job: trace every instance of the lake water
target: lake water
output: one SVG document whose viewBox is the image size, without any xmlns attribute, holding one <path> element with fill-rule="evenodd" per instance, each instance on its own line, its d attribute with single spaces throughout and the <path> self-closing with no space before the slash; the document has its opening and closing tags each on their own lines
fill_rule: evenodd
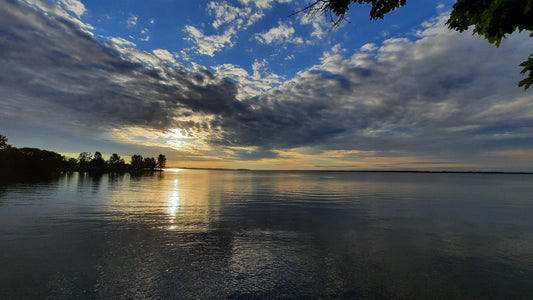
<svg viewBox="0 0 533 300">
<path fill-rule="evenodd" d="M 40 182 L 0 184 L 0 299 L 59 298 L 141 299 L 272 298 L 473 299 L 533 299 L 533 175 L 315 172 L 292 172 L 193 170 L 168 170 L 161 175 L 134 177 L 129 175 L 92 177 L 76 173 L 62 175 L 58 178 Z"/>
</svg>

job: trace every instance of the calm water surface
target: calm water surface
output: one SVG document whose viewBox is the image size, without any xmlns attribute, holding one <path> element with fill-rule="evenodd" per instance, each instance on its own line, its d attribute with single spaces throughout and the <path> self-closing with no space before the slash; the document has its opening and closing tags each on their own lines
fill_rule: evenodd
<svg viewBox="0 0 533 300">
<path fill-rule="evenodd" d="M 92 177 L 77 173 L 61 175 L 58 179 L 30 183 L 0 184 L 0 299 L 51 298 L 156 299 L 269 298 L 488 299 L 533 299 L 533 175 L 296 172 L 268 172 L 189 170 L 168 170 L 161 175 L 134 177 L 128 175 Z"/>
</svg>

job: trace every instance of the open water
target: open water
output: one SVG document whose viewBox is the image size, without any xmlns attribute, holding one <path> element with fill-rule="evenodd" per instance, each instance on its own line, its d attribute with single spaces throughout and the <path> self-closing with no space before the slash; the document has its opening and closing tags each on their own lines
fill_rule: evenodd
<svg viewBox="0 0 533 300">
<path fill-rule="evenodd" d="M 303 298 L 404 299 L 533 299 L 533 175 L 316 172 L 225 171 L 219 170 L 168 170 L 161 175 L 134 177 L 129 175 L 92 177 L 80 173 L 63 174 L 58 178 L 39 182 L 0 184 L 0 299 L 148 299 Z"/>
</svg>

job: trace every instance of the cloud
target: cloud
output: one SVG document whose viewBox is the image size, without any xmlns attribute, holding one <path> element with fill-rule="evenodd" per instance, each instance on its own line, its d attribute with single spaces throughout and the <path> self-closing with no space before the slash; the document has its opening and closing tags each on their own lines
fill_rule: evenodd
<svg viewBox="0 0 533 300">
<path fill-rule="evenodd" d="M 341 49 L 324 56 L 321 62 L 283 83 L 280 77 L 269 72 L 265 61 L 257 59 L 251 67 L 252 74 L 239 66 L 228 64 L 213 67 L 215 73 L 200 65 L 185 66 L 176 62 L 173 54 L 161 48 L 150 53 L 135 49 L 133 43 L 116 37 L 105 43 L 96 41 L 83 27 L 59 10 L 53 16 L 45 15 L 40 7 L 23 5 L 19 2 L 0 0 L 0 61 L 1 127 L 13 120 L 85 135 L 101 132 L 111 141 L 178 147 L 167 143 L 187 141 L 189 154 L 204 158 L 223 157 L 246 160 L 281 160 L 308 156 L 323 158 L 321 165 L 337 165 L 342 162 L 372 161 L 376 157 L 383 162 L 402 164 L 407 162 L 433 166 L 450 162 L 472 166 L 480 165 L 505 166 L 501 163 L 491 161 L 518 155 L 521 162 L 530 163 L 533 143 L 533 95 L 517 87 L 521 62 L 529 55 L 533 42 L 527 34 L 513 34 L 498 48 L 468 32 L 460 33 L 447 30 L 444 17 L 433 20 L 413 37 L 389 39 L 380 44 L 368 44 L 351 53 Z M 208 55 L 232 42 L 211 40 L 191 26 L 190 32 L 206 45 L 203 51 Z M 173 129 L 185 130 L 187 138 L 171 134 Z M 295 38 L 293 34 L 279 34 L 281 40 Z M 278 39 L 273 35 L 262 39 L 275 43 Z M 280 22 L 278 28 L 289 25 Z"/>
<path fill-rule="evenodd" d="M 300 24 L 305 25 L 311 25 L 313 29 L 312 34 L 311 32 L 311 37 L 314 37 L 318 39 L 323 39 L 327 34 L 327 28 L 331 27 L 331 25 L 329 21 L 325 18 L 317 18 L 314 14 L 308 13 L 306 14 L 300 14 L 299 18 L 300 22 Z"/>
<path fill-rule="evenodd" d="M 85 13 L 86 9 L 84 5 L 84 4 L 77 0 L 60 0 L 61 5 L 66 9 L 73 12 L 78 18 Z"/>
<path fill-rule="evenodd" d="M 244 5 L 249 6 L 252 4 L 256 6 L 257 8 L 262 9 L 267 9 L 271 8 L 273 4 L 277 0 L 240 0 L 238 1 Z M 293 1 L 291 0 L 279 0 L 276 2 L 282 3 L 289 3 Z"/>
<path fill-rule="evenodd" d="M 219 29 L 223 25 L 228 24 L 232 24 L 236 27 L 242 26 L 243 20 L 252 14 L 252 8 L 241 8 L 229 5 L 227 2 L 210 2 L 207 7 L 207 9 L 210 14 L 215 16 L 215 21 L 213 21 L 212 25 L 214 29 Z"/>
<path fill-rule="evenodd" d="M 193 42 L 196 45 L 192 48 L 195 49 L 197 53 L 204 55 L 210 56 L 214 56 L 214 53 L 220 51 L 228 46 L 231 47 L 235 44 L 231 40 L 235 36 L 236 32 L 234 28 L 229 29 L 220 35 L 204 35 L 204 33 L 195 27 L 189 25 L 185 27 L 185 31 L 189 34 L 189 38 L 186 39 Z"/>
<path fill-rule="evenodd" d="M 133 15 L 129 17 L 127 21 L 127 25 L 128 27 L 132 27 L 136 26 L 138 21 L 138 17 Z"/>
<path fill-rule="evenodd" d="M 164 61 L 166 61 L 174 65 L 178 65 L 178 62 L 174 59 L 180 56 L 176 55 L 178 54 L 173 54 L 168 51 L 169 50 L 161 49 L 156 49 L 152 51 L 156 57 L 157 56 L 160 59 Z"/>
<path fill-rule="evenodd" d="M 222 51 L 225 47 L 232 47 L 235 43 L 233 40 L 237 38 L 238 32 L 252 25 L 264 16 L 263 10 L 254 11 L 251 7 L 239 7 L 233 6 L 225 2 L 210 2 L 207 6 L 208 13 L 215 18 L 211 25 L 216 30 L 222 31 L 221 34 L 206 35 L 203 31 L 192 25 L 187 25 L 184 30 L 189 36 L 186 40 L 190 41 L 195 45 L 191 48 L 185 50 L 194 50 L 196 53 L 209 56 L 214 56 L 216 52 Z"/>
<path fill-rule="evenodd" d="M 62 6 L 49 4 L 48 2 L 39 0 L 21 0 L 21 2 L 39 11 L 56 16 L 60 17 L 69 21 L 77 25 L 82 30 L 87 34 L 92 35 L 93 26 L 80 20 L 80 16 L 85 13 L 85 7 L 80 1 L 72 0 L 58 1 Z M 73 13 L 77 16 L 72 16 L 68 11 Z"/>
<path fill-rule="evenodd" d="M 295 30 L 290 22 L 286 23 L 279 22 L 277 27 L 274 27 L 263 33 L 259 33 L 254 36 L 260 43 L 265 44 L 291 43 L 294 44 L 302 44 L 304 40 L 300 37 L 294 37 Z"/>
<path fill-rule="evenodd" d="M 533 97 L 516 86 L 520 78 L 518 65 L 529 53 L 533 42 L 524 33 L 510 36 L 501 47 L 497 48 L 470 34 L 449 31 L 444 24 L 444 18 L 439 18 L 418 34 L 416 41 L 405 38 L 388 39 L 380 45 L 366 45 L 349 57 L 336 54 L 325 57 L 320 65 L 316 65 L 279 87 L 268 91 L 249 104 L 253 109 L 230 119 L 219 119 L 217 126 L 227 129 L 219 140 L 213 139 L 212 143 L 262 147 L 266 149 L 288 149 L 305 146 L 326 150 L 347 150 L 378 151 L 384 155 L 393 155 L 441 156 L 453 160 L 468 160 L 485 151 L 502 151 L 506 149 L 530 149 L 533 145 Z"/>
<path fill-rule="evenodd" d="M 132 43 L 122 39 L 111 39 L 125 47 L 119 47 L 112 43 L 102 44 L 80 30 L 78 26 L 64 19 L 51 18 L 18 3 L 3 1 L 0 20 L 10 20 L 10 26 L 0 26 L 1 53 L 0 87 L 2 112 L 6 117 L 26 119 L 35 125 L 62 130 L 74 128 L 87 134 L 93 131 L 107 132 L 112 129 L 133 126 L 164 130 L 176 127 L 184 128 L 193 127 L 198 136 L 210 126 L 202 120 L 209 120 L 209 115 L 229 115 L 236 109 L 242 109 L 242 105 L 236 100 L 237 88 L 234 83 L 218 78 L 201 66 L 187 68 L 183 66 L 165 67 L 167 62 L 159 58 L 168 54 L 163 51 L 156 51 L 157 56 L 129 47 Z"/>
<path fill-rule="evenodd" d="M 239 90 L 237 98 L 240 100 L 244 100 L 251 97 L 255 97 L 260 95 L 272 88 L 282 83 L 282 77 L 274 73 L 269 73 L 266 69 L 266 60 L 261 61 L 255 60 L 252 66 L 253 73 L 250 74 L 244 69 L 232 64 L 225 64 L 211 67 L 215 70 L 215 75 L 222 78 L 229 78 L 237 83 Z"/>
<path fill-rule="evenodd" d="M 141 34 L 145 35 L 145 37 L 143 38 L 138 38 L 142 41 L 149 41 L 150 37 L 149 34 L 149 30 L 147 28 L 143 28 L 145 29 L 141 30 Z"/>
<path fill-rule="evenodd" d="M 370 51 L 374 51 L 378 49 L 378 46 L 376 44 L 372 43 L 368 43 L 364 45 L 360 48 L 360 51 L 365 52 Z"/>
<path fill-rule="evenodd" d="M 115 44 L 121 47 L 136 47 L 136 44 L 123 38 L 117 37 L 113 37 L 109 39 L 109 40 Z"/>
</svg>

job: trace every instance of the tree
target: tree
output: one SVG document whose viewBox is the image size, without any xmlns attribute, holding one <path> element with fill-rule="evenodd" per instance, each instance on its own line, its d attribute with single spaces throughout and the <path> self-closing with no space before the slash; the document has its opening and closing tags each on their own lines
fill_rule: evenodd
<svg viewBox="0 0 533 300">
<path fill-rule="evenodd" d="M 8 138 L 6 136 L 2 135 L 0 135 L 0 149 L 8 148 L 10 146 L 7 144 Z"/>
<path fill-rule="evenodd" d="M 156 162 L 155 158 L 151 157 L 146 157 L 145 159 L 144 157 L 144 161 L 143 165 L 145 169 L 149 169 L 150 171 L 154 171 L 154 170 L 156 166 Z"/>
<path fill-rule="evenodd" d="M 353 3 L 361 4 L 366 3 L 371 3 L 372 7 L 370 13 L 370 19 L 382 19 L 386 13 L 387 13 L 406 4 L 406 0 L 315 0 L 315 1 L 296 13 L 302 12 L 304 11 L 312 13 L 313 15 L 320 14 L 327 14 L 335 27 L 344 21 L 350 4 Z"/>
<path fill-rule="evenodd" d="M 91 154 L 88 152 L 81 152 L 78 158 L 78 166 L 81 171 L 86 170 L 89 166 L 90 161 L 91 163 L 92 158 L 92 154 Z"/>
<path fill-rule="evenodd" d="M 121 172 L 125 170 L 125 162 L 118 154 L 114 153 L 109 157 L 108 164 L 110 170 L 114 172 Z"/>
<path fill-rule="evenodd" d="M 78 165 L 78 160 L 74 158 L 65 158 L 62 164 L 61 170 L 68 171 L 76 170 Z"/>
<path fill-rule="evenodd" d="M 144 161 L 142 156 L 140 155 L 134 154 L 131 158 L 131 168 L 132 170 L 139 171 L 143 169 Z"/>
<path fill-rule="evenodd" d="M 157 162 L 156 167 L 162 170 L 164 167 L 165 169 L 166 163 L 166 156 L 162 154 L 159 154 L 157 160 Z"/>
<path fill-rule="evenodd" d="M 450 28 L 462 32 L 466 30 L 472 25 L 474 25 L 474 33 L 484 36 L 489 42 L 499 46 L 503 38 L 517 30 L 521 31 L 525 30 L 533 32 L 533 0 L 458 0 L 454 5 L 453 10 L 447 23 Z M 519 65 L 523 67 L 521 74 L 529 73 L 526 78 L 519 82 L 519 87 L 523 86 L 527 90 L 533 83 L 533 52 L 527 60 Z M 531 32 L 529 37 L 533 37 Z"/>
<path fill-rule="evenodd" d="M 64 157 L 57 153 L 45 150 L 34 148 L 23 148 L 7 147 L 3 149 L 0 149 L 0 178 L 5 177 L 32 177 L 45 175 L 49 175 L 59 170 L 64 161 Z"/>
<path fill-rule="evenodd" d="M 489 42 L 499 46 L 503 38 L 517 30 L 521 31 L 525 30 L 530 32 L 530 36 L 533 37 L 533 4 L 533 0 L 457 0 L 454 6 L 447 24 L 449 28 L 461 32 L 467 30 L 470 26 L 474 26 L 474 33 L 485 37 Z M 364 3 L 371 3 L 370 19 L 382 19 L 384 15 L 402 6 L 406 5 L 406 0 L 315 0 L 314 2 L 298 12 L 306 11 L 312 14 L 324 14 L 329 16 L 332 22 L 334 27 L 338 26 L 344 19 L 351 3 L 363 4 Z M 520 64 L 523 68 L 520 74 L 527 74 L 525 79 L 519 81 L 519 86 L 527 90 L 533 83 L 533 52 L 527 60 Z"/>
<path fill-rule="evenodd" d="M 107 166 L 105 161 L 103 158 L 101 153 L 97 151 L 98 152 L 95 152 L 93 159 L 90 161 L 90 165 L 91 171 L 100 172 L 106 171 L 105 170 Z"/>
<path fill-rule="evenodd" d="M 113 153 L 110 158 L 108 162 L 109 164 L 114 165 L 122 163 L 124 163 L 124 161 L 118 154 L 114 153 Z"/>
</svg>

